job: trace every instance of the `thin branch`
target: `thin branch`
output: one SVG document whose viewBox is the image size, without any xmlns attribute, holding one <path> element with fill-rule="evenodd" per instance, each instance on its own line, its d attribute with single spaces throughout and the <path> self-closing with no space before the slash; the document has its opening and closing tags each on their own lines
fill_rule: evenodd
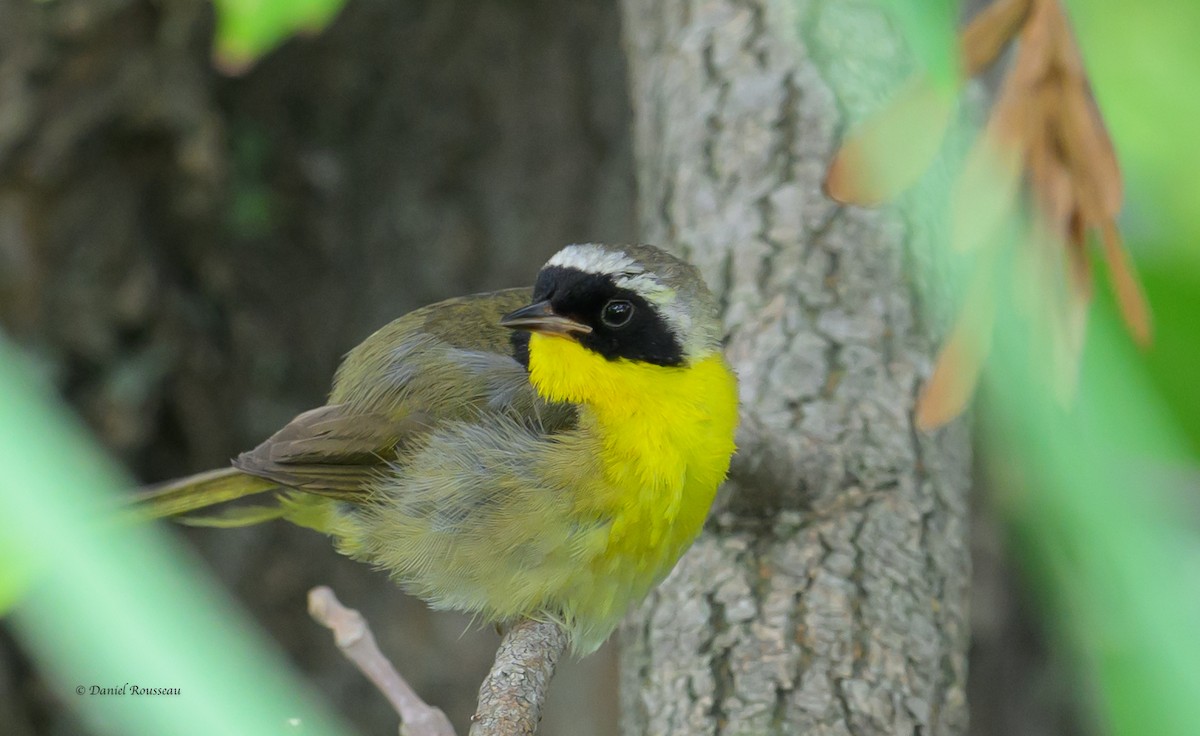
<svg viewBox="0 0 1200 736">
<path fill-rule="evenodd" d="M 481 686 L 478 709 L 472 720 L 470 736 L 532 736 L 536 731 L 548 687 L 557 663 L 568 643 L 567 633 L 557 623 L 522 620 L 515 624 L 503 637 L 492 668 Z"/>
<path fill-rule="evenodd" d="M 449 720 L 441 710 L 425 704 L 380 651 L 365 619 L 358 611 L 344 607 L 328 586 L 319 586 L 310 590 L 308 596 L 308 611 L 317 622 L 333 631 L 338 648 L 382 692 L 401 718 L 400 736 L 456 736 Z"/>
<path fill-rule="evenodd" d="M 533 736 L 541 717 L 541 711 L 554 670 L 569 641 L 566 632 L 556 623 L 522 620 L 509 629 L 503 637 L 491 670 L 481 686 L 478 707 L 472 721 L 470 736 Z M 401 718 L 400 736 L 454 736 L 454 729 L 442 711 L 423 702 L 380 651 L 365 619 L 358 611 L 344 607 L 329 587 L 319 586 L 310 590 L 308 598 L 309 613 L 314 619 L 334 632 L 336 644 L 346 657 L 373 682 L 389 701 Z"/>
</svg>

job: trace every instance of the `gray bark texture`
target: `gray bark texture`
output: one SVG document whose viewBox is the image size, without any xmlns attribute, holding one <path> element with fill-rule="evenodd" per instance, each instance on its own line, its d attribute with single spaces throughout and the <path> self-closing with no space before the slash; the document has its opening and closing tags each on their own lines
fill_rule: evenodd
<svg viewBox="0 0 1200 736">
<path fill-rule="evenodd" d="M 538 730 L 550 683 L 558 663 L 569 644 L 567 633 L 557 622 L 526 620 L 516 622 L 506 633 L 497 652 L 495 663 L 480 687 L 478 708 L 471 721 L 470 736 L 532 736 Z"/>
<path fill-rule="evenodd" d="M 925 230 L 916 216 L 839 207 L 820 191 L 824 172 L 847 124 L 875 107 L 908 69 L 903 46 L 877 6 L 840 0 L 624 0 L 624 28 L 634 113 L 634 141 L 642 240 L 670 245 L 698 264 L 721 298 L 730 335 L 727 353 L 740 378 L 743 424 L 728 490 L 698 542 L 623 630 L 622 723 L 626 734 L 960 734 L 966 732 L 969 438 L 963 422 L 928 437 L 913 430 L 912 409 L 920 383 L 930 370 L 933 352 L 903 270 L 906 250 Z"/>
</svg>

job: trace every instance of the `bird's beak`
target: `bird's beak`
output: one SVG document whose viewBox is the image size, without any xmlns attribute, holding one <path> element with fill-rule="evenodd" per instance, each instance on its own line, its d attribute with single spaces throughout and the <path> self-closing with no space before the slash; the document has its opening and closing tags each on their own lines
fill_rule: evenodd
<svg viewBox="0 0 1200 736">
<path fill-rule="evenodd" d="M 518 309 L 503 316 L 500 320 L 500 325 L 512 329 L 525 330 L 549 335 L 568 336 L 575 334 L 586 334 L 592 332 L 592 327 L 556 313 L 547 299 Z"/>
</svg>

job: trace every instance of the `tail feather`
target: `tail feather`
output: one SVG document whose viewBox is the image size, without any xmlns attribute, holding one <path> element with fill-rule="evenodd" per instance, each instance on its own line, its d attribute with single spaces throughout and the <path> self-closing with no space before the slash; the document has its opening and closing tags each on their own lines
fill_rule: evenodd
<svg viewBox="0 0 1200 736">
<path fill-rule="evenodd" d="M 287 509 L 280 503 L 270 506 L 239 506 L 204 515 L 179 517 L 176 521 L 187 526 L 214 528 L 235 528 L 253 525 L 287 517 Z"/>
<path fill-rule="evenodd" d="M 279 488 L 278 483 L 243 473 L 232 467 L 200 473 L 147 488 L 133 497 L 131 504 L 137 514 L 150 518 L 172 517 Z"/>
</svg>

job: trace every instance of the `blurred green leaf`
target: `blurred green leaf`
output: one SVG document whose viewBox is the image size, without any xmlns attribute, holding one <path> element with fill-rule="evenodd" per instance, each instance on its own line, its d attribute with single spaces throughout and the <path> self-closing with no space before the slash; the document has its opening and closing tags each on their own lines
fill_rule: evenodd
<svg viewBox="0 0 1200 736">
<path fill-rule="evenodd" d="M 1147 354 L 1137 352 L 1121 329 L 1102 267 L 1076 406 L 1065 412 L 1036 383 L 1037 356 L 1010 332 L 988 371 L 995 401 L 987 403 L 1004 434 L 999 446 L 1018 447 L 1014 456 L 1027 474 L 1025 489 L 1006 509 L 1027 546 L 1021 550 L 1026 569 L 1058 615 L 1048 623 L 1076 645 L 1098 691 L 1105 724 L 1117 735 L 1191 735 L 1200 721 L 1200 642 L 1194 623 L 1200 620 L 1200 531 L 1190 510 L 1200 489 L 1200 470 L 1196 466 L 1200 421 L 1199 342 L 1195 337 L 1200 317 L 1200 260 L 1195 244 L 1200 236 L 1200 214 L 1195 207 L 1195 172 L 1200 169 L 1200 149 L 1192 141 L 1200 110 L 1200 98 L 1179 92 L 1192 87 L 1200 59 L 1193 28 L 1200 27 L 1200 4 L 1108 0 L 1069 0 L 1068 4 L 1095 91 L 1118 150 L 1128 189 L 1123 224 L 1154 312 L 1155 345 Z"/>
<path fill-rule="evenodd" d="M 1144 280 L 1157 334 L 1152 351 L 1139 354 L 1120 325 L 1102 265 L 1097 268 L 1097 291 L 1077 394 L 1065 403 L 1053 389 L 1048 345 L 1030 336 L 1054 316 L 1022 313 L 1012 302 L 1002 302 L 987 374 L 985 451 L 1006 476 L 1005 492 L 998 500 L 1013 530 L 1016 549 L 1048 615 L 1047 626 L 1075 646 L 1086 682 L 1100 698 L 1080 698 L 1093 704 L 1104 727 L 1118 736 L 1183 736 L 1195 733 L 1200 720 L 1200 644 L 1200 529 L 1194 512 L 1200 491 L 1200 345 L 1195 325 L 1200 324 L 1200 214 L 1196 202 L 1200 147 L 1195 144 L 1200 98 L 1191 93 L 1200 61 L 1194 30 L 1200 27 L 1200 4 L 1153 0 L 1066 0 L 1097 98 L 1113 137 L 1126 181 L 1126 203 L 1121 226 Z M 918 58 L 933 69 L 952 53 L 943 6 L 880 0 L 893 9 Z M 1014 275 L 997 273 L 993 289 L 1004 300 L 1013 294 Z M 936 213 L 936 201 L 917 205 Z"/>
<path fill-rule="evenodd" d="M 1196 41 L 1196 29 L 1200 28 L 1200 3 L 1155 0 L 1066 0 L 1097 98 L 1115 141 L 1128 186 L 1125 226 L 1128 238 L 1137 243 L 1139 260 L 1159 260 L 1195 273 L 1200 267 L 1200 213 L 1197 209 L 1197 174 L 1200 170 L 1200 147 L 1197 143 L 1197 123 L 1200 119 L 1200 96 L 1192 93 L 1200 66 L 1200 45 Z"/>
<path fill-rule="evenodd" d="M 89 444 L 82 433 L 35 385 L 10 347 L 0 340 L 0 521 L 0 551 L 41 562 L 12 615 L 16 631 L 38 666 L 51 675 L 60 701 L 77 707 L 97 730 L 115 734 L 169 734 L 173 736 L 224 734 L 331 734 L 348 732 L 318 706 L 322 699 L 289 673 L 280 654 L 265 645 L 237 608 L 158 528 L 119 520 L 120 488 L 132 485 Z M 127 687 L 179 689 L 178 695 L 133 695 Z M 91 695 L 91 688 L 127 688 L 127 695 Z M 7 579 L 28 574 L 12 567 Z"/>
<path fill-rule="evenodd" d="M 1148 351 L 1133 358 L 1136 362 L 1134 369 L 1145 372 L 1160 396 L 1170 397 L 1167 407 L 1173 421 L 1185 436 L 1189 455 L 1193 458 L 1200 458 L 1200 343 L 1197 337 L 1197 327 L 1200 323 L 1200 273 L 1156 260 L 1145 260 L 1139 269 L 1154 311 L 1155 343 Z M 1102 292 L 1102 300 L 1107 307 L 1112 301 L 1111 295 Z"/>
<path fill-rule="evenodd" d="M 214 60 L 218 67 L 229 73 L 237 73 L 245 70 L 259 58 L 290 36 L 299 33 L 314 33 L 324 28 L 343 5 L 346 0 L 213 0 L 217 11 L 217 23 L 214 53 Z"/>
<path fill-rule="evenodd" d="M 959 8 L 956 0 L 878 0 L 881 6 L 889 10 L 901 33 L 909 41 L 909 48 L 936 88 L 948 94 L 956 90 L 960 84 L 957 51 L 956 31 Z"/>
<path fill-rule="evenodd" d="M 1139 359 L 1111 309 L 1102 309 L 1090 333 L 1078 403 L 1066 411 L 1043 383 L 1029 340 L 1008 322 L 1000 326 L 999 348 L 987 374 L 991 399 L 987 404 L 995 432 L 988 445 L 1016 466 L 1021 485 L 1003 507 L 1024 544 L 1018 551 L 1054 617 L 1050 627 L 1075 645 L 1102 693 L 1101 706 L 1114 735 L 1186 736 L 1200 720 L 1200 640 L 1194 633 L 1200 614 L 1200 539 L 1182 501 L 1197 492 L 1200 475 L 1179 462 L 1187 456 L 1166 407 L 1138 367 Z"/>
<path fill-rule="evenodd" d="M 15 544 L 15 540 L 6 535 L 0 535 L 0 616 L 7 614 L 27 590 L 32 576 L 28 556 Z"/>
<path fill-rule="evenodd" d="M 1127 204 L 1121 224 L 1139 268 L 1154 315 L 1156 342 L 1142 361 L 1176 421 L 1187 436 L 1193 457 L 1200 457 L 1200 381 L 1196 380 L 1200 351 L 1195 325 L 1200 324 L 1200 209 L 1196 208 L 1200 157 L 1196 122 L 1200 120 L 1200 96 L 1190 93 L 1200 69 L 1200 44 L 1196 44 L 1195 29 L 1200 28 L 1200 4 L 1155 0 L 1067 0 L 1096 95 L 1114 139 L 1127 183 Z"/>
</svg>

